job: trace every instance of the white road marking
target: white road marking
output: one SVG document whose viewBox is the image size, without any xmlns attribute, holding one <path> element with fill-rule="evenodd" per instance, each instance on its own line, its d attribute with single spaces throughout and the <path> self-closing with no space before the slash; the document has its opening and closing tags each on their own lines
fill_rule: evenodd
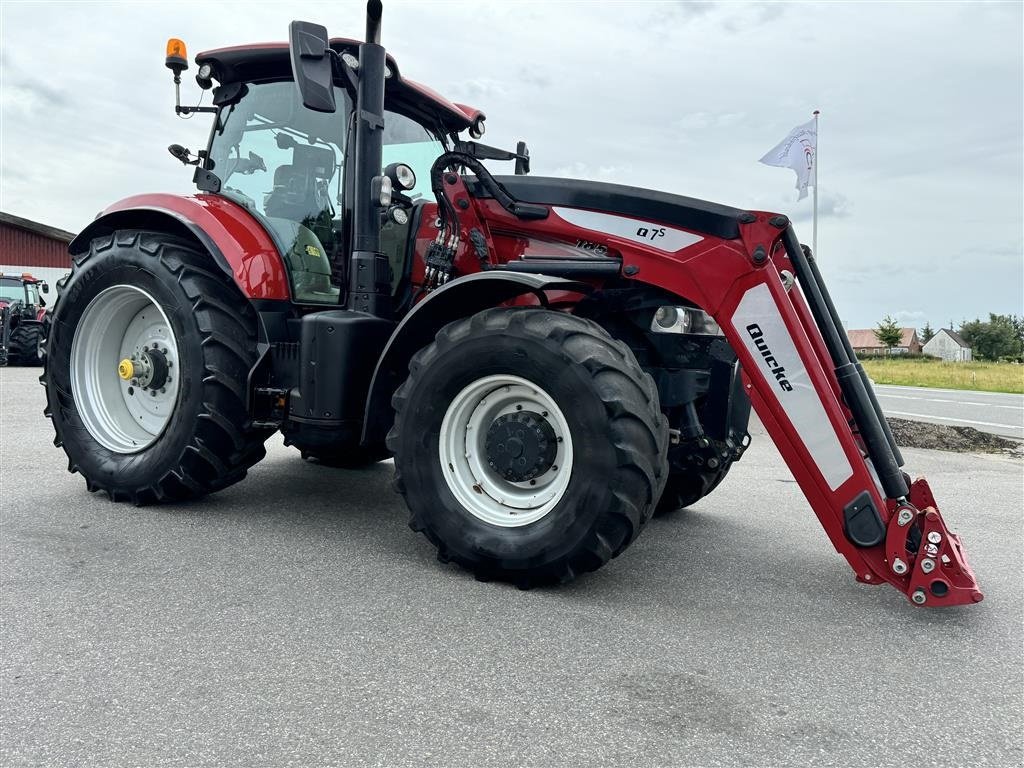
<svg viewBox="0 0 1024 768">
<path fill-rule="evenodd" d="M 906 385 L 885 385 L 876 383 L 874 386 L 876 390 L 882 388 L 901 390 L 919 391 L 928 393 L 939 392 L 972 396 L 995 397 L 1022 397 L 1013 393 L 993 392 L 985 392 L 973 390 L 962 390 L 912 386 Z"/>
<path fill-rule="evenodd" d="M 1013 429 L 1021 429 L 1024 425 L 1018 424 L 1007 424 L 987 422 L 947 417 L 930 414 L 915 413 L 887 410 L 886 414 L 897 416 L 913 416 L 928 420 L 934 419 L 938 420 L 980 425 Z"/>
<path fill-rule="evenodd" d="M 916 397 L 904 395 L 894 395 L 876 391 L 877 397 L 882 398 L 910 400 L 918 402 L 925 402 L 946 403 L 959 405 L 978 406 L 989 408 L 999 408 L 1024 411 L 1024 406 L 1006 405 L 958 400 L 933 398 Z"/>
</svg>

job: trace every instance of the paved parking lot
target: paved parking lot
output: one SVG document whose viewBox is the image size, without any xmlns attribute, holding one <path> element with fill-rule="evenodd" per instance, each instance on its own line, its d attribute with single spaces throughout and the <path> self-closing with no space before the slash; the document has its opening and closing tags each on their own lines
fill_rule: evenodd
<svg viewBox="0 0 1024 768">
<path fill-rule="evenodd" d="M 527 591 L 481 582 L 435 560 L 431 546 L 406 528 L 404 506 L 390 491 L 390 463 L 357 473 L 309 466 L 275 438 L 268 457 L 244 483 L 197 504 L 137 509 L 87 494 L 82 477 L 69 475 L 41 414 L 43 394 L 31 369 L 0 369 L 0 634 L 0 765 L 26 765 L 467 765 L 808 765 L 879 766 L 1020 765 L 1024 759 L 1022 464 L 1018 460 L 906 450 L 911 470 L 928 476 L 952 526 L 962 531 L 987 599 L 977 606 L 938 612 L 914 608 L 892 589 L 859 585 L 830 545 L 770 441 L 762 434 L 721 489 L 691 511 L 654 521 L 626 555 L 566 588 Z"/>
</svg>

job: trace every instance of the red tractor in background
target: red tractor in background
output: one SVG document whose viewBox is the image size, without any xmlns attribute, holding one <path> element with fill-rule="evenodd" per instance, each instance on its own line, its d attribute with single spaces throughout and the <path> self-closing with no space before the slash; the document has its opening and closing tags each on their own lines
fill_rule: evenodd
<svg viewBox="0 0 1024 768">
<path fill-rule="evenodd" d="M 137 504 L 194 498 L 238 482 L 264 455 L 264 441 L 276 430 L 309 461 L 353 467 L 395 457 L 395 486 L 411 510 L 410 526 L 435 544 L 440 560 L 458 562 L 482 579 L 504 579 L 523 587 L 569 580 L 624 552 L 653 513 L 688 506 L 714 489 L 745 450 L 751 402 L 835 546 L 865 584 L 890 583 L 918 605 L 959 605 L 983 599 L 956 536 L 947 529 L 924 479 L 911 482 L 862 368 L 857 363 L 812 256 L 784 215 L 738 209 L 659 191 L 585 181 L 532 177 L 525 143 L 510 152 L 481 144 L 485 115 L 409 80 L 380 44 L 381 3 L 368 3 L 366 41 L 330 38 L 322 26 L 293 21 L 288 42 L 211 50 L 196 57 L 198 86 L 213 90 L 212 107 L 176 106 L 179 114 L 210 112 L 214 118 L 208 145 L 196 154 L 172 144 L 171 155 L 195 167 L 196 195 L 140 194 L 109 207 L 69 245 L 75 266 L 56 304 L 44 377 L 56 439 L 91 490 Z M 171 40 L 167 52 L 177 89 L 188 63 L 183 42 Z M 493 176 L 484 160 L 515 162 L 515 175 Z"/>
<path fill-rule="evenodd" d="M 25 365 L 41 365 L 43 361 L 43 347 L 47 314 L 44 300 L 41 295 L 50 292 L 47 282 L 34 278 L 30 273 L 12 274 L 0 273 L 0 367 L 13 363 Z"/>
</svg>

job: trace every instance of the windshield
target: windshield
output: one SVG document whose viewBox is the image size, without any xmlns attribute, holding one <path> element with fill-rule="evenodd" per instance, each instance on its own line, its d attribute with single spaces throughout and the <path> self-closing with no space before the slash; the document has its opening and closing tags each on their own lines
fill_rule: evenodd
<svg viewBox="0 0 1024 768">
<path fill-rule="evenodd" d="M 348 93 L 340 87 L 334 88 L 338 111 L 332 114 L 317 112 L 304 108 L 293 80 L 246 84 L 247 92 L 238 103 L 222 108 L 209 150 L 212 169 L 222 182 L 220 193 L 254 212 L 271 230 L 281 247 L 292 284 L 293 296 L 300 302 L 338 303 L 340 291 L 330 283 L 332 261 L 344 255 L 345 240 L 342 232 L 343 170 L 346 157 L 346 137 L 352 106 Z M 409 194 L 413 197 L 430 194 L 429 169 L 445 147 L 427 128 L 409 117 L 386 109 L 383 142 L 383 166 L 398 161 L 412 166 L 418 183 Z M 392 268 L 398 272 L 405 253 L 406 227 L 395 233 L 386 228 L 388 257 L 393 250 Z"/>
<path fill-rule="evenodd" d="M 301 103 L 294 81 L 248 84 L 248 92 L 239 103 L 223 109 L 209 149 L 214 169 L 222 183 L 221 193 L 262 216 L 281 243 L 296 300 L 336 304 L 340 290 L 330 284 L 330 260 L 342 247 L 339 216 L 347 118 L 350 112 L 350 101 L 343 89 L 335 88 L 339 111 L 331 115 L 306 109 Z"/>
<path fill-rule="evenodd" d="M 25 290 L 20 280 L 11 278 L 0 278 L 0 300 L 9 302 L 20 301 L 25 302 Z M 30 299 L 28 303 L 38 303 Z M 36 286 L 31 286 L 32 290 Z"/>
</svg>

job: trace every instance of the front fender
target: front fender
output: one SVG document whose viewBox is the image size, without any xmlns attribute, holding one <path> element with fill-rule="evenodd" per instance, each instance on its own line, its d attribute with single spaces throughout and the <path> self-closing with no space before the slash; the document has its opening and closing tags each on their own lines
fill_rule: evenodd
<svg viewBox="0 0 1024 768">
<path fill-rule="evenodd" d="M 118 229 L 143 229 L 166 232 L 194 239 L 209 252 L 219 268 L 232 278 L 247 298 L 289 300 L 290 292 L 287 272 L 282 257 L 271 236 L 245 208 L 221 196 L 205 194 L 182 196 L 158 193 L 138 195 L 124 199 L 108 207 L 68 245 L 72 256 L 86 251 L 94 238 L 107 235 Z"/>
<path fill-rule="evenodd" d="M 490 271 L 471 274 L 453 281 L 434 291 L 414 306 L 392 333 L 377 364 L 367 398 L 363 430 L 363 444 L 382 443 L 393 422 L 391 396 L 407 375 L 409 362 L 417 351 L 431 342 L 439 330 L 446 324 L 529 293 L 536 294 L 543 304 L 547 303 L 546 292 L 552 290 L 585 293 L 593 289 L 586 284 L 541 274 Z"/>
</svg>

